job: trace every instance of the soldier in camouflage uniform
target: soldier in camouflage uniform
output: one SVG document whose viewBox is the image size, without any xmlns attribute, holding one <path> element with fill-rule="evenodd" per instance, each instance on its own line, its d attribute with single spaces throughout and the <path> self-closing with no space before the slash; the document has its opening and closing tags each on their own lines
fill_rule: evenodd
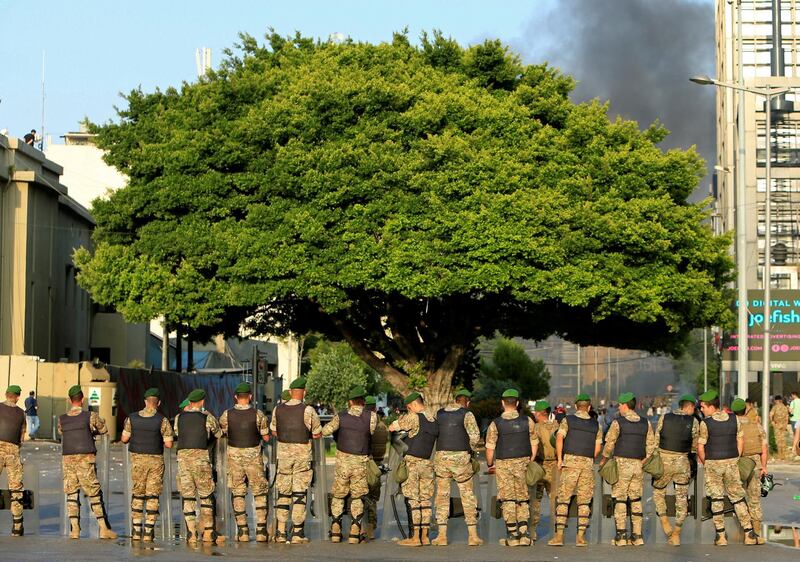
<svg viewBox="0 0 800 562">
<path fill-rule="evenodd" d="M 616 546 L 632 545 L 637 546 L 645 545 L 642 533 L 643 513 L 642 497 L 643 493 L 643 474 L 642 465 L 645 459 L 651 455 L 655 449 L 656 444 L 652 429 L 647 419 L 641 417 L 635 412 L 636 400 L 632 393 L 628 392 L 619 396 L 619 417 L 612 422 L 606 435 L 606 442 L 602 458 L 600 462 L 601 466 L 612 456 L 616 456 L 619 472 L 619 479 L 612 487 L 612 500 L 614 504 L 614 515 L 616 527 L 616 535 L 612 542 Z M 631 521 L 631 532 L 629 538 L 627 532 L 627 507 L 630 503 Z"/>
<path fill-rule="evenodd" d="M 382 482 L 379 480 L 376 485 L 369 487 L 369 491 L 365 501 L 365 506 L 367 518 L 367 524 L 365 532 L 365 540 L 374 540 L 374 532 L 377 525 L 377 505 L 380 499 Z M 372 458 L 379 466 L 383 463 L 387 449 L 388 439 L 388 429 L 380 415 L 378 415 L 377 424 L 371 440 L 371 454 Z M 365 400 L 366 409 L 372 412 L 376 412 L 376 398 L 373 396 L 367 396 Z"/>
<path fill-rule="evenodd" d="M 149 388 L 144 395 L 144 408 L 138 412 L 133 413 L 125 420 L 121 437 L 122 443 L 129 443 L 132 489 L 131 506 L 132 540 L 142 539 L 149 542 L 154 540 L 155 526 L 159 511 L 159 500 L 163 487 L 164 465 L 164 447 L 171 448 L 173 440 L 173 432 L 168 419 L 157 411 L 160 401 L 160 391 L 156 388 Z"/>
<path fill-rule="evenodd" d="M 349 393 L 347 411 L 336 414 L 322 429 L 322 436 L 334 435 L 337 443 L 335 472 L 332 488 L 330 537 L 332 542 L 337 543 L 342 541 L 342 520 L 347 496 L 350 495 L 350 510 L 351 524 L 348 537 L 348 543 L 357 544 L 363 541 L 361 523 L 364 512 L 364 498 L 368 495 L 367 474 L 367 466 L 371 451 L 371 438 L 377 425 L 377 414 L 366 409 L 365 404 L 366 390 L 362 387 L 354 387 Z"/>
<path fill-rule="evenodd" d="M 20 447 L 27 429 L 27 423 L 24 410 L 17 406 L 22 389 L 17 385 L 10 385 L 6 391 L 6 400 L 0 404 L 0 474 L 5 468 L 7 476 L 8 485 L 11 496 L 12 536 L 24 536 L 23 517 L 23 468 L 20 458 Z"/>
<path fill-rule="evenodd" d="M 218 534 L 215 528 L 215 485 L 211 460 L 208 449 L 213 440 L 223 436 L 218 421 L 213 415 L 203 409 L 206 392 L 201 389 L 195 389 L 188 395 L 189 408 L 177 415 L 174 422 L 174 433 L 177 438 L 178 488 L 182 498 L 183 512 L 187 529 L 187 539 L 190 544 L 197 544 L 199 531 L 197 524 L 196 497 L 200 497 L 200 512 L 202 527 L 202 542 L 209 543 L 223 544 L 225 540 L 224 535 Z"/>
<path fill-rule="evenodd" d="M 507 389 L 502 396 L 503 413 L 488 426 L 486 437 L 486 452 L 487 466 L 496 473 L 497 487 L 497 498 L 500 503 L 507 530 L 507 538 L 500 543 L 506 546 L 528 546 L 532 544 L 528 529 L 530 515 L 529 502 L 529 489 L 525 480 L 528 464 L 535 459 L 539 442 L 533 420 L 527 416 L 518 413 L 519 393 L 514 389 Z"/>
<path fill-rule="evenodd" d="M 748 508 L 753 528 L 757 533 L 761 533 L 761 523 L 763 519 L 763 512 L 761 504 L 761 477 L 767 475 L 768 449 L 768 438 L 762 426 L 749 419 L 746 414 L 746 403 L 738 397 L 731 405 L 731 409 L 736 415 L 739 420 L 743 434 L 743 448 L 741 456 L 752 459 L 756 464 L 754 471 L 745 488 Z"/>
<path fill-rule="evenodd" d="M 306 516 L 306 498 L 312 478 L 312 456 L 311 439 L 319 438 L 322 430 L 319 418 L 313 407 L 304 404 L 306 380 L 301 377 L 293 381 L 290 386 L 290 399 L 275 408 L 270 427 L 273 436 L 277 437 L 277 454 L 278 462 L 275 486 L 277 490 L 276 511 L 277 527 L 275 542 L 287 542 L 287 523 L 291 510 L 292 528 L 291 544 L 303 544 L 310 541 L 304 534 L 304 527 Z"/>
<path fill-rule="evenodd" d="M 603 435 L 596 419 L 592 419 L 589 413 L 591 403 L 589 395 L 581 393 L 576 398 L 576 413 L 568 416 L 561 420 L 557 434 L 556 451 L 559 466 L 561 470 L 556 501 L 556 519 L 554 536 L 547 544 L 551 546 L 563 546 L 563 535 L 567 525 L 569 507 L 573 491 L 576 495 L 578 520 L 576 546 L 587 546 L 585 534 L 589 527 L 592 501 L 594 490 L 594 479 L 593 466 L 594 458 L 600 453 Z"/>
<path fill-rule="evenodd" d="M 467 389 L 460 389 L 455 394 L 453 403 L 440 410 L 437 414 L 439 433 L 437 441 L 437 450 L 434 457 L 434 469 L 436 476 L 436 517 L 439 531 L 437 537 L 432 541 L 433 545 L 447 546 L 447 525 L 449 517 L 451 480 L 456 482 L 459 490 L 468 532 L 468 546 L 478 546 L 484 543 L 477 534 L 477 504 L 473 487 L 473 474 L 471 457 L 476 451 L 481 436 L 473 413 L 468 410 L 471 394 Z"/>
<path fill-rule="evenodd" d="M 716 532 L 715 545 L 722 546 L 727 545 L 724 518 L 724 495 L 728 496 L 745 535 L 745 545 L 763 544 L 764 541 L 753 528 L 738 469 L 738 459 L 743 449 L 743 432 L 739 419 L 735 416 L 730 416 L 719 408 L 719 399 L 717 391 L 710 390 L 700 396 L 701 410 L 705 417 L 699 426 L 698 447 L 698 460 L 705 466 L 705 491 L 711 502 L 711 510 Z"/>
<path fill-rule="evenodd" d="M 534 406 L 535 427 L 539 444 L 535 461 L 540 464 L 544 471 L 544 477 L 535 485 L 534 498 L 531 508 L 531 539 L 534 543 L 538 539 L 537 528 L 541 518 L 541 505 L 545 490 L 551 503 L 551 513 L 556 512 L 554 503 L 558 476 L 558 465 L 556 452 L 554 444 L 555 440 L 555 434 L 558 429 L 558 423 L 550 420 L 551 407 L 547 401 L 541 399 Z"/>
<path fill-rule="evenodd" d="M 745 414 L 746 418 L 758 425 L 761 425 L 761 419 L 754 401 L 749 397 L 744 400 L 746 407 Z"/>
<path fill-rule="evenodd" d="M 68 392 L 71 407 L 69 411 L 58 418 L 58 431 L 62 438 L 62 468 L 68 515 L 71 528 L 69 538 L 80 539 L 80 504 L 79 495 L 81 486 L 99 525 L 99 538 L 104 539 L 117 539 L 117 534 L 112 531 L 106 515 L 102 491 L 97 477 L 95 436 L 107 434 L 106 422 L 95 412 L 85 412 L 82 408 L 84 396 L 80 386 L 74 384 Z"/>
<path fill-rule="evenodd" d="M 235 389 L 235 406 L 222 414 L 219 420 L 221 430 L 228 438 L 226 454 L 227 462 L 227 484 L 231 493 L 233 509 L 237 527 L 237 541 L 246 543 L 250 541 L 245 500 L 249 484 L 255 501 L 256 542 L 268 542 L 267 522 L 269 485 L 266 477 L 261 447 L 261 443 L 269 440 L 269 429 L 266 415 L 252 406 L 252 389 L 249 383 L 241 382 Z"/>
<path fill-rule="evenodd" d="M 789 412 L 788 407 L 784 404 L 781 395 L 776 395 L 771 409 L 769 415 L 775 438 L 776 446 L 776 458 L 783 460 L 787 460 L 787 427 L 789 423 Z"/>
<path fill-rule="evenodd" d="M 673 412 L 664 414 L 659 418 L 655 432 L 656 442 L 664 467 L 664 473 L 661 478 L 653 481 L 653 499 L 656 512 L 670 544 L 679 547 L 682 526 L 688 514 L 688 505 L 689 483 L 691 479 L 691 470 L 689 455 L 696 453 L 699 428 L 699 424 L 694 415 L 696 402 L 694 396 L 686 394 L 679 399 L 679 408 Z M 671 482 L 675 488 L 675 519 L 673 528 L 668 518 L 666 500 L 667 488 Z"/>
<path fill-rule="evenodd" d="M 404 458 L 408 473 L 408 478 L 400 487 L 409 505 L 412 517 L 412 533 L 409 538 L 398 541 L 397 545 L 414 547 L 430 545 L 429 532 L 432 508 L 431 502 L 434 491 L 434 467 L 431 459 L 438 434 L 438 427 L 435 417 L 425 407 L 422 396 L 417 392 L 412 392 L 404 399 L 409 411 L 402 415 L 389 426 L 389 432 L 405 431 L 409 434 L 406 440 L 408 448 Z"/>
</svg>

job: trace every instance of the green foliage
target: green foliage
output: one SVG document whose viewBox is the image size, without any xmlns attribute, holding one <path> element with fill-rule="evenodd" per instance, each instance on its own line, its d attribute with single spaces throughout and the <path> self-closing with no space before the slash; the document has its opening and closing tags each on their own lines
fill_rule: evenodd
<svg viewBox="0 0 800 562">
<path fill-rule="evenodd" d="M 534 360 L 529 357 L 522 346 L 512 340 L 504 338 L 497 338 L 491 360 L 481 360 L 481 373 L 490 380 L 481 380 L 481 393 L 487 392 L 490 387 L 492 393 L 497 391 L 497 384 L 489 384 L 493 381 L 507 384 L 511 382 L 510 386 L 518 390 L 523 401 L 537 400 L 547 396 L 550 392 L 550 373 L 546 368 L 543 361 L 539 359 Z M 505 386 L 495 397 L 499 396 L 509 386 Z"/>
<path fill-rule="evenodd" d="M 525 65 L 496 40 L 466 48 L 436 32 L 413 47 L 403 32 L 378 45 L 349 42 L 340 45 L 269 33 L 266 46 L 246 34 L 217 70 L 199 81 L 151 93 L 130 91 L 117 121 L 93 128 L 107 161 L 129 177 L 129 186 L 94 204 L 95 250 L 75 253 L 80 283 L 100 303 L 114 305 L 129 321 L 140 322 L 159 316 L 191 328 L 199 339 L 214 333 L 236 334 L 243 322 L 256 333 L 316 332 L 348 342 L 357 354 L 401 392 L 422 381 L 405 367 L 421 365 L 434 403 L 446 401 L 453 373 L 477 338 L 497 332 L 539 340 L 554 333 L 578 343 L 672 352 L 680 350 L 692 328 L 721 323 L 731 314 L 722 292 L 730 267 L 727 238 L 715 238 L 705 223 L 706 207 L 686 203 L 704 168 L 694 149 L 662 151 L 655 145 L 667 132 L 657 124 L 641 132 L 635 122 L 608 119 L 606 106 L 595 102 L 574 105 L 568 98 L 575 81 L 545 64 Z"/>
<path fill-rule="evenodd" d="M 708 375 L 708 389 L 718 389 L 720 361 L 718 356 L 710 343 L 712 335 L 709 330 L 708 334 L 709 340 L 704 342 L 702 328 L 693 331 L 684 352 L 673 360 L 674 369 L 680 380 L 688 386 L 692 392 L 699 396 L 704 390 L 703 346 L 708 345 L 708 361 L 707 369 Z"/>
<path fill-rule="evenodd" d="M 349 346 L 343 343 L 334 343 L 323 341 L 318 343 L 310 353 L 311 365 L 308 373 L 306 390 L 308 400 L 332 406 L 339 410 L 346 408 L 347 404 L 349 391 L 355 386 L 362 386 L 366 387 L 377 378 L 377 374 L 353 353 Z"/>
</svg>

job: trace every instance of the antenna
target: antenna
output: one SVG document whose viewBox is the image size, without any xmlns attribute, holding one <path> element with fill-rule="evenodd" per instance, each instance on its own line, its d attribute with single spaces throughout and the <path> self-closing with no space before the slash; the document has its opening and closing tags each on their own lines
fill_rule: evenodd
<svg viewBox="0 0 800 562">
<path fill-rule="evenodd" d="M 198 78 L 202 78 L 204 76 L 211 70 L 212 64 L 212 52 L 210 48 L 203 47 L 196 49 L 195 55 L 196 69 Z"/>
<path fill-rule="evenodd" d="M 42 56 L 42 77 L 41 88 L 42 100 L 41 123 L 41 128 L 39 148 L 42 152 L 44 150 L 45 128 L 45 102 L 46 98 L 45 81 L 45 52 L 43 49 Z"/>
</svg>

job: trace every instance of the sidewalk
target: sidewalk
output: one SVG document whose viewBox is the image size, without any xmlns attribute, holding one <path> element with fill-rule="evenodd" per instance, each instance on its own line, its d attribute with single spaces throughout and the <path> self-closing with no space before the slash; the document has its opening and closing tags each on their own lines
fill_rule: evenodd
<svg viewBox="0 0 800 562">
<path fill-rule="evenodd" d="M 156 542 L 152 547 L 130 546 L 129 540 L 107 541 L 84 539 L 76 541 L 61 538 L 32 536 L 18 539 L 0 538 L 0 561 L 29 562 L 119 562 L 146 559 L 156 561 L 194 562 L 207 556 L 225 557 L 230 560 L 262 560 L 267 559 L 320 561 L 324 560 L 447 561 L 487 561 L 521 560 L 540 561 L 566 560 L 578 562 L 598 561 L 635 562 L 645 559 L 649 562 L 752 562 L 754 558 L 773 561 L 798 560 L 797 550 L 771 545 L 756 547 L 732 546 L 725 547 L 648 545 L 636 548 L 630 547 L 617 548 L 609 545 L 588 548 L 535 546 L 527 548 L 510 548 L 493 545 L 469 548 L 462 544 L 445 547 L 406 548 L 382 541 L 359 545 L 316 543 L 300 546 L 251 544 L 190 548 L 184 544 L 173 545 Z"/>
</svg>

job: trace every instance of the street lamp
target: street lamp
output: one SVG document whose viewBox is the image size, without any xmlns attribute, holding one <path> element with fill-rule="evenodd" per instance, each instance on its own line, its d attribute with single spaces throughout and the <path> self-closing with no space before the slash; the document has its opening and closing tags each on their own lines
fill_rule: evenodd
<svg viewBox="0 0 800 562">
<path fill-rule="evenodd" d="M 765 143 L 766 147 L 765 162 L 765 221 L 764 286 L 762 391 L 762 423 L 766 432 L 768 432 L 768 410 L 770 386 L 771 322 L 771 185 L 771 107 L 773 98 L 790 92 L 793 88 L 755 88 L 719 81 L 706 76 L 696 76 L 689 80 L 699 85 L 709 85 L 736 90 L 765 97 Z M 746 295 L 742 299 L 742 289 L 744 285 L 744 254 L 737 254 L 737 267 L 739 284 L 739 316 L 740 328 L 738 357 L 740 357 L 743 344 L 741 328 L 742 312 L 747 302 Z M 747 398 L 746 365 L 744 372 L 739 362 L 738 396 L 742 398 Z M 737 225 L 739 215 L 744 216 L 744 198 L 736 200 Z M 739 239 L 744 234 L 737 231 L 737 248 L 739 248 Z M 737 166 L 741 166 L 742 162 L 737 162 Z M 741 121 L 738 126 L 743 128 Z M 745 339 L 744 346 L 748 345 Z"/>
</svg>

